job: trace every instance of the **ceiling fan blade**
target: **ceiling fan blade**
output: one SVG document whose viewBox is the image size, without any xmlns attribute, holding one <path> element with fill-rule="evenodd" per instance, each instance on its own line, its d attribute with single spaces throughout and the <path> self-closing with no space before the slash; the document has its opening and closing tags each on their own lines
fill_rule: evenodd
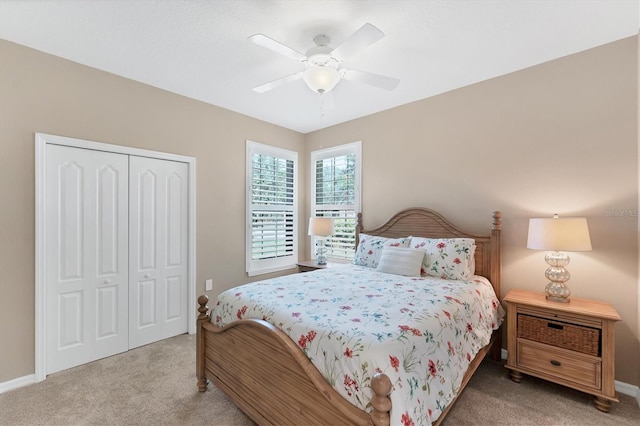
<svg viewBox="0 0 640 426">
<path fill-rule="evenodd" d="M 263 93 L 276 88 L 286 83 L 294 81 L 302 78 L 303 72 L 298 73 L 294 74 L 281 78 L 277 79 L 261 85 L 253 88 L 253 92 L 254 91 L 258 93 Z"/>
<path fill-rule="evenodd" d="M 366 23 L 348 38 L 344 41 L 331 52 L 331 56 L 332 56 L 339 60 L 345 59 L 353 55 L 359 51 L 372 44 L 384 37 L 384 33 L 372 24 Z"/>
<path fill-rule="evenodd" d="M 343 69 L 341 71 L 341 75 L 343 79 L 362 83 L 377 87 L 382 89 L 391 90 L 395 89 L 399 83 L 398 79 L 367 72 L 355 70 Z"/>
<path fill-rule="evenodd" d="M 306 55 L 303 54 L 281 43 L 262 34 L 256 34 L 249 37 L 248 39 L 254 43 L 258 45 L 266 48 L 293 59 L 301 62 L 307 59 Z"/>
</svg>

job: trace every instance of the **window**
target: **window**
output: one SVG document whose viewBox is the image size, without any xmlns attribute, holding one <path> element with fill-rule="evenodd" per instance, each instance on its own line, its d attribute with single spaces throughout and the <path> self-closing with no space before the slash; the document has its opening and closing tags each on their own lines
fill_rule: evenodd
<svg viewBox="0 0 640 426">
<path fill-rule="evenodd" d="M 336 147 L 317 151 L 311 152 L 311 216 L 326 216 L 334 218 L 334 235 L 324 240 L 328 258 L 341 259 L 353 259 L 355 251 L 355 229 L 357 222 L 357 214 L 360 210 L 361 154 L 361 141 Z M 314 257 L 316 250 L 311 250 Z M 311 241 L 314 247 L 315 241 Z"/>
<path fill-rule="evenodd" d="M 297 153 L 247 140 L 247 212 L 246 271 L 251 276 L 296 267 L 298 250 L 297 235 L 298 224 L 296 211 L 297 199 Z"/>
</svg>

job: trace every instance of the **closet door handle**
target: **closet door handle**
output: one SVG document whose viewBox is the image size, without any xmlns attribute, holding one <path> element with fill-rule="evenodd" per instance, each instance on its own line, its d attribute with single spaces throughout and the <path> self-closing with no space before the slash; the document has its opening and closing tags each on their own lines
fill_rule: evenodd
<svg viewBox="0 0 640 426">
<path fill-rule="evenodd" d="M 149 274 L 145 274 L 144 278 L 145 277 L 147 279 L 151 277 L 151 275 Z"/>
<path fill-rule="evenodd" d="M 102 283 L 106 284 L 110 284 L 111 282 L 111 280 L 107 279 Z"/>
</svg>

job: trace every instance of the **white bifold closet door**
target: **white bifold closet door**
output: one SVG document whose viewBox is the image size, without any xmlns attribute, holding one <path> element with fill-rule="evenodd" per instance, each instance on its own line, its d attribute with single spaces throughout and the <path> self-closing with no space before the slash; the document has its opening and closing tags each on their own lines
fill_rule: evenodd
<svg viewBox="0 0 640 426">
<path fill-rule="evenodd" d="M 49 144 L 46 148 L 46 331 L 46 375 L 122 352 L 135 347 L 187 332 L 188 328 L 188 163 Z"/>
<path fill-rule="evenodd" d="M 186 163 L 130 156 L 130 190 L 129 197 L 130 219 L 129 250 L 130 267 L 129 304 L 129 347 L 132 348 L 187 332 L 188 262 L 188 167 Z"/>
<path fill-rule="evenodd" d="M 47 340 L 46 361 L 48 374 L 128 350 L 128 161 L 127 155 L 52 145 L 46 147 L 47 162 L 46 203 L 47 218 L 46 235 L 46 336 Z"/>
</svg>

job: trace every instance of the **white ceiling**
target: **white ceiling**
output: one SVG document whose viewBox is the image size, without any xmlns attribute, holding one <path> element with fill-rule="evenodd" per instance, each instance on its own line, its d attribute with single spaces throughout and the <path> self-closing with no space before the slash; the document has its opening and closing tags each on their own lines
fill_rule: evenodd
<svg viewBox="0 0 640 426">
<path fill-rule="evenodd" d="M 305 133 L 421 99 L 633 35 L 638 33 L 638 0 L 547 0 L 369 1 L 165 0 L 161 1 L 141 0 L 124 1 L 104 0 L 0 0 L 0 38 L 11 41 L 176 93 Z M 333 109 L 321 109 L 318 97 L 299 80 L 263 94 L 252 92 L 252 87 L 304 69 L 302 64 L 249 42 L 246 38 L 255 33 L 262 33 L 301 52 L 313 47 L 313 36 L 327 34 L 335 47 L 365 23 L 371 23 L 383 31 L 386 37 L 345 61 L 345 67 L 399 78 L 401 84 L 392 92 L 348 81 L 341 81 L 333 92 Z M 0 67 L 12 66 L 0 58 Z"/>
</svg>

